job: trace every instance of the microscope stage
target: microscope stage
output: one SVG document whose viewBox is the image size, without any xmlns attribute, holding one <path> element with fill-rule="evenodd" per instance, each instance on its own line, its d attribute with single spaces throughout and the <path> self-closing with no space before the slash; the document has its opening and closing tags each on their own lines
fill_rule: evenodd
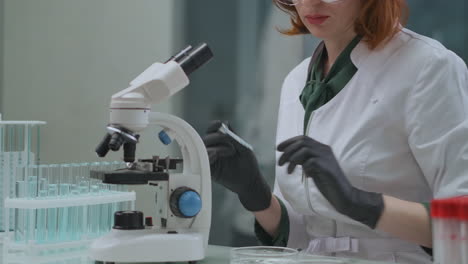
<svg viewBox="0 0 468 264">
<path fill-rule="evenodd" d="M 169 174 L 165 172 L 154 172 L 134 170 L 126 169 L 111 171 L 90 171 L 91 178 L 97 179 L 102 181 L 103 183 L 112 184 L 137 185 L 142 184 L 148 184 L 149 181 L 168 181 L 169 177 Z"/>
</svg>

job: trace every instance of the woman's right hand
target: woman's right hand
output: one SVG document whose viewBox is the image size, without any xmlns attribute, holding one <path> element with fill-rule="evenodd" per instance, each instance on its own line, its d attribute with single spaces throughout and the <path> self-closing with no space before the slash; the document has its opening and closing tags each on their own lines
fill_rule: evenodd
<svg viewBox="0 0 468 264">
<path fill-rule="evenodd" d="M 245 147 L 229 136 L 219 131 L 222 121 L 213 121 L 208 128 L 203 140 L 207 149 L 210 163 L 211 173 L 212 180 L 224 186 L 233 192 L 237 194 L 241 202 L 246 209 L 250 211 L 261 211 L 266 209 L 270 206 L 271 200 L 271 190 L 261 174 L 258 165 L 255 155 L 251 150 Z"/>
</svg>

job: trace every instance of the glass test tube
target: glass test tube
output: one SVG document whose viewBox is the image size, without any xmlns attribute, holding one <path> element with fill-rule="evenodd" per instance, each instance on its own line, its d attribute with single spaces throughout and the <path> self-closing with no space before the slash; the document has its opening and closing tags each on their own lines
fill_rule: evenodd
<svg viewBox="0 0 468 264">
<path fill-rule="evenodd" d="M 70 195 L 71 176 L 70 167 L 68 164 L 60 164 L 59 194 L 60 198 L 65 199 L 69 197 Z M 69 221 L 69 207 L 58 208 L 58 240 L 63 241 L 67 241 L 69 238 L 68 229 L 69 229 L 68 225 Z"/>
<path fill-rule="evenodd" d="M 38 195 L 38 178 L 39 172 L 38 166 L 34 165 L 29 165 L 27 169 L 28 188 L 27 191 L 28 199 L 37 199 Z M 27 213 L 27 239 L 30 240 L 35 240 L 36 230 L 36 209 L 26 209 Z"/>
<path fill-rule="evenodd" d="M 47 209 L 37 209 L 37 213 L 36 240 L 40 243 L 45 242 L 47 239 L 46 232 L 47 234 Z M 49 165 L 39 165 L 39 172 L 38 199 L 46 199 L 48 195 L 48 183 Z"/>
<path fill-rule="evenodd" d="M 113 227 L 114 223 L 114 213 L 119 210 L 118 209 L 118 203 L 111 203 L 109 204 L 108 205 L 109 211 L 107 227 L 106 233 L 107 232 Z M 113 162 L 109 162 L 108 166 L 110 171 L 115 171 L 120 169 L 123 168 L 120 161 L 111 161 Z M 111 193 L 117 193 L 121 185 L 117 184 L 107 184 L 107 191 Z"/>
<path fill-rule="evenodd" d="M 94 237 L 98 236 L 99 232 L 99 224 L 100 212 L 99 214 L 100 205 L 90 205 L 89 207 L 88 205 L 87 222 L 87 227 L 88 233 L 90 237 Z M 99 194 L 99 189 L 98 185 L 100 181 L 96 179 L 92 178 L 90 178 L 90 194 L 94 196 L 98 196 Z M 89 164 L 89 167 L 90 171 L 102 171 L 102 163 L 100 162 L 94 162 Z"/>
<path fill-rule="evenodd" d="M 121 211 L 125 210 L 125 203 L 123 202 L 119 202 L 121 203 L 117 203 L 111 215 L 111 222 L 112 222 L 111 226 L 113 226 L 114 217 L 113 216 L 116 211 Z M 115 161 L 113 162 L 114 168 L 114 170 L 125 168 L 126 168 L 126 163 L 122 161 Z M 118 184 L 120 185 L 116 185 L 115 189 L 119 192 L 127 192 L 128 190 L 128 186 L 126 185 Z"/>
<path fill-rule="evenodd" d="M 79 208 L 80 207 L 76 206 L 69 207 L 68 224 L 68 234 L 70 240 L 77 240 L 80 235 L 81 231 L 80 221 L 78 220 L 79 214 Z M 70 198 L 79 196 L 79 188 L 80 168 L 80 164 L 73 163 L 69 164 L 70 182 Z"/>
<path fill-rule="evenodd" d="M 90 163 L 81 163 L 83 164 L 79 164 L 79 184 L 78 191 L 80 195 L 89 195 L 90 189 L 90 176 L 89 178 L 90 172 Z M 83 235 L 87 233 L 87 220 L 88 206 L 82 206 L 78 209 L 79 213 L 78 217 L 79 219 L 79 235 L 78 239 L 82 239 Z"/>
<path fill-rule="evenodd" d="M 101 204 L 100 207 L 100 232 L 101 234 L 105 233 L 109 231 L 111 227 L 111 218 L 112 204 L 106 203 L 108 204 Z M 101 195 L 105 195 L 109 193 L 110 189 L 110 184 L 105 184 L 101 182 L 102 183 L 98 184 L 100 193 Z M 113 162 L 102 162 L 102 166 L 104 171 L 113 171 L 115 167 Z"/>
<path fill-rule="evenodd" d="M 94 163 L 90 163 L 89 166 L 90 171 L 102 171 L 103 169 L 103 164 L 100 162 L 92 162 Z M 98 179 L 90 178 L 90 189 L 91 191 L 91 186 L 97 186 L 97 185 L 100 181 Z"/>
<path fill-rule="evenodd" d="M 114 213 L 117 211 L 119 211 L 119 203 L 113 203 L 111 204 L 110 219 L 110 227 L 111 229 L 114 225 Z M 110 188 L 111 192 L 116 193 L 118 192 L 118 186 L 120 185 L 113 184 L 109 186 L 111 187 Z"/>
<path fill-rule="evenodd" d="M 461 228 L 461 238 L 462 236 L 461 243 L 461 251 L 462 257 L 461 255 L 462 263 L 464 264 L 468 264 L 468 219 L 463 219 L 460 226 Z M 468 208 L 468 201 L 467 203 L 467 210 Z M 467 212 L 468 214 L 468 211 L 466 211 Z"/>
<path fill-rule="evenodd" d="M 83 163 L 79 164 L 79 186 L 84 188 L 82 188 L 83 192 L 85 188 L 87 188 L 87 192 L 89 192 L 90 180 L 90 170 L 91 164 L 89 163 Z"/>
<path fill-rule="evenodd" d="M 38 185 L 38 178 L 39 172 L 38 174 L 39 169 L 38 166 L 32 165 L 27 167 L 28 190 L 28 198 L 33 198 L 33 199 L 37 197 Z"/>
<path fill-rule="evenodd" d="M 52 199 L 56 199 L 59 193 L 58 188 L 60 172 L 60 168 L 57 164 L 49 165 L 48 176 L 48 196 Z M 47 208 L 47 241 L 51 242 L 57 240 L 57 226 L 58 208 Z"/>
<path fill-rule="evenodd" d="M 99 233 L 102 234 L 108 231 L 109 230 L 110 222 L 110 216 L 111 204 L 101 204 L 100 207 L 100 229 Z M 103 183 L 99 183 L 101 184 L 98 184 L 100 197 L 101 196 L 106 195 L 108 192 L 107 187 L 108 189 L 108 185 Z"/>
<path fill-rule="evenodd" d="M 460 259 L 460 263 L 464 264 L 468 264 L 468 196 L 461 196 L 458 201 L 457 210 L 457 217 L 459 221 L 460 239 L 460 252 L 461 254 Z"/>
<path fill-rule="evenodd" d="M 100 210 L 100 205 L 90 205 L 88 211 L 88 231 L 91 237 L 95 237 L 99 235 L 100 225 L 100 215 L 99 208 Z M 99 187 L 96 185 L 92 185 L 90 191 L 92 195 L 98 196 L 99 194 Z"/>
<path fill-rule="evenodd" d="M 22 209 L 15 209 L 15 221 L 14 238 L 15 242 L 20 243 L 25 243 L 27 239 L 26 236 L 26 222 L 27 217 L 26 210 Z M 16 198 L 25 198 L 27 195 L 27 182 L 23 180 L 17 180 L 16 183 L 15 190 L 16 194 Z"/>
</svg>

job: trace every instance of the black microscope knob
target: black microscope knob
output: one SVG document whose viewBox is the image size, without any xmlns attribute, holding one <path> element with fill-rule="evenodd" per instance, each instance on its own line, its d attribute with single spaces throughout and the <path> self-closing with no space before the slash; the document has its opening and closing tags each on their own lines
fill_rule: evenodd
<svg viewBox="0 0 468 264">
<path fill-rule="evenodd" d="M 114 224 L 113 229 L 124 230 L 136 230 L 145 229 L 144 225 L 143 224 L 143 213 L 139 211 L 117 211 L 114 215 Z"/>
<path fill-rule="evenodd" d="M 201 197 L 196 191 L 190 188 L 186 187 L 180 187 L 174 190 L 170 197 L 170 208 L 174 215 L 178 217 L 185 218 L 191 218 L 195 216 L 200 212 L 202 205 Z"/>
</svg>

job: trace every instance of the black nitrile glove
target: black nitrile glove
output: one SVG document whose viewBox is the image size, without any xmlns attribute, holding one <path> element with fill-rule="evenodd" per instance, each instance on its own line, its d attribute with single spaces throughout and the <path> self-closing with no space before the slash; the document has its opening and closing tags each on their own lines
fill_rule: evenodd
<svg viewBox="0 0 468 264">
<path fill-rule="evenodd" d="M 207 149 L 210 163 L 212 180 L 224 186 L 233 192 L 237 194 L 243 206 L 250 211 L 260 211 L 266 209 L 270 206 L 272 194 L 270 188 L 262 176 L 259 170 L 257 161 L 253 152 L 239 143 L 228 135 L 218 131 L 222 123 L 221 121 L 213 121 L 207 130 L 207 134 L 204 136 L 203 140 Z"/>
<path fill-rule="evenodd" d="M 305 176 L 313 179 L 315 184 L 322 194 L 335 208 L 339 212 L 374 229 L 383 211 L 384 206 L 382 194 L 364 191 L 353 187 L 345 176 L 329 146 L 316 141 L 309 137 L 305 136 L 298 136 L 287 140 L 278 145 L 277 150 L 283 153 L 278 162 L 280 167 L 289 161 L 288 173 L 292 173 L 297 165 L 302 165 Z"/>
</svg>

